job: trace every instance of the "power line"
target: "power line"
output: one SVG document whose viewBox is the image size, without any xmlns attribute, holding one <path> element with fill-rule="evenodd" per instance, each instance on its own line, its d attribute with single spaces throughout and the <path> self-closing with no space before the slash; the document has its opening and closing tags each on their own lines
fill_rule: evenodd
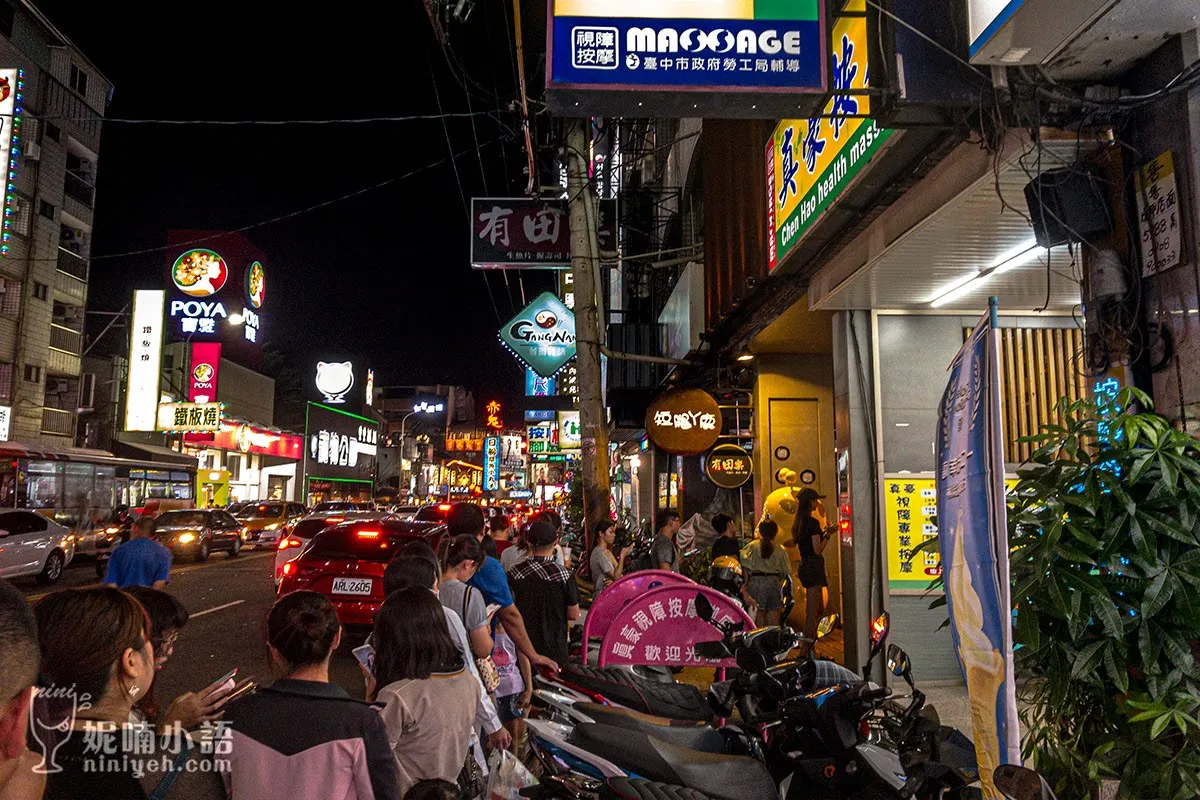
<svg viewBox="0 0 1200 800">
<path fill-rule="evenodd" d="M 180 126 L 206 125 L 215 126 L 238 126 L 337 125 L 347 125 L 434 120 L 449 118 L 463 118 L 479 116 L 492 116 L 497 112 L 487 111 L 468 111 L 418 115 L 323 119 L 247 120 L 221 120 L 187 119 L 182 120 L 118 118 L 94 116 L 83 117 L 34 115 L 39 119 L 49 121 L 99 121 L 105 124 L 157 125 Z"/>
<path fill-rule="evenodd" d="M 112 259 L 164 252 L 181 247 L 188 247 L 217 239 L 230 233 L 240 233 L 299 216 L 363 195 L 447 163 L 454 163 L 457 159 L 470 154 L 472 150 L 464 150 L 422 166 L 405 173 L 331 199 L 261 221 L 219 233 L 168 246 L 156 247 L 118 253 L 91 256 L 90 261 Z M 480 145 L 487 146 L 499 141 L 504 137 L 497 137 Z"/>
</svg>

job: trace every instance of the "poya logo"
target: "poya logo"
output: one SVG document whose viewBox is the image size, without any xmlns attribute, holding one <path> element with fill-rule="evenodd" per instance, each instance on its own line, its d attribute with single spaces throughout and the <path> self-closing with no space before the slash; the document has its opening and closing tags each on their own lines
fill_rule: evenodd
<svg viewBox="0 0 1200 800">
<path fill-rule="evenodd" d="M 198 363 L 193 370 L 193 378 L 196 384 L 204 388 L 211 388 L 211 383 L 215 373 L 215 369 L 211 364 L 205 363 Z"/>
<path fill-rule="evenodd" d="M 552 376 L 576 355 L 576 335 L 574 315 L 553 293 L 545 292 L 509 321 L 500 331 L 500 339 L 514 354 L 539 376 L 548 378 Z"/>
<path fill-rule="evenodd" d="M 694 27 L 685 29 L 640 27 L 629 29 L 626 33 L 627 51 L 633 53 L 668 54 L 677 52 L 752 55 L 801 54 L 802 31 L 797 30 L 785 30 L 781 33 L 775 29 L 759 31 L 747 29 L 740 30 L 718 29 L 706 31 Z"/>
</svg>

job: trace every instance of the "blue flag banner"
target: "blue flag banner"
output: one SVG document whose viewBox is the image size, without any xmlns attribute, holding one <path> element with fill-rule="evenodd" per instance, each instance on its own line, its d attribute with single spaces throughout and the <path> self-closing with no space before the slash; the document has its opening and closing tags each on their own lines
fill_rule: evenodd
<svg viewBox="0 0 1200 800">
<path fill-rule="evenodd" d="M 950 378 L 940 406 L 937 446 L 937 497 L 939 542 L 953 640 L 967 686 L 972 715 L 975 742 L 985 797 L 1004 798 L 993 786 L 992 773 L 1000 764 L 1020 764 L 1019 722 L 1016 709 L 1010 583 L 1000 400 L 999 349 L 995 326 L 995 297 L 989 313 L 981 320 L 950 366 Z"/>
</svg>

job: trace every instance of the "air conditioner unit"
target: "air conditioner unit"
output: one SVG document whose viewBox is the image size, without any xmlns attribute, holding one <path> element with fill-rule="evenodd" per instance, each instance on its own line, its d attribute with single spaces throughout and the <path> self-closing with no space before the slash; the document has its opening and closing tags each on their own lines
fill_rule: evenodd
<svg viewBox="0 0 1200 800">
<path fill-rule="evenodd" d="M 35 141 L 27 141 L 24 146 L 24 154 L 27 160 L 40 161 L 41 157 L 41 147 L 39 143 Z"/>
</svg>

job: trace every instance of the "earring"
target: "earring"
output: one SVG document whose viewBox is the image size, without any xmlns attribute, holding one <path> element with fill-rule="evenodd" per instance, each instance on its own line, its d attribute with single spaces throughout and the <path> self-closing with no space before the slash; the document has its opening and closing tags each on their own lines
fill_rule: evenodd
<svg viewBox="0 0 1200 800">
<path fill-rule="evenodd" d="M 138 685 L 134 684 L 129 688 L 128 692 L 131 697 L 136 697 L 141 688 Z"/>
</svg>

